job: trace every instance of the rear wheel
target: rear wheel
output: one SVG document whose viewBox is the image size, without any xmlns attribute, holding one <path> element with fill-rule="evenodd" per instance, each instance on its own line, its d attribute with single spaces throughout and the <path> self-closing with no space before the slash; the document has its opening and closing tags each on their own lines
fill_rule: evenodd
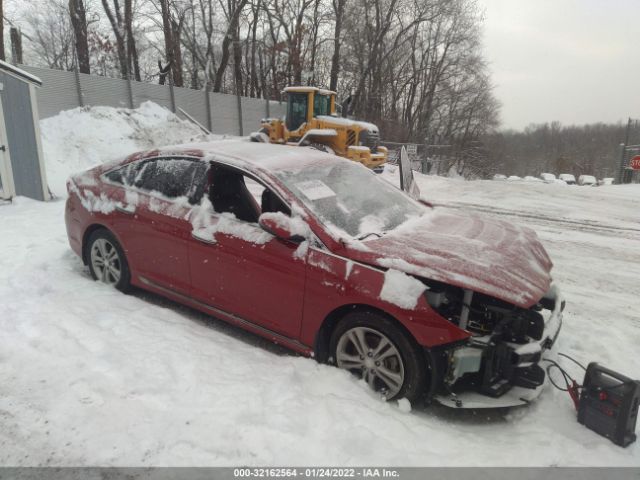
<svg viewBox="0 0 640 480">
<path fill-rule="evenodd" d="M 331 337 L 330 347 L 336 366 L 350 371 L 367 382 L 371 389 L 382 394 L 387 400 L 405 398 L 413 402 L 423 395 L 426 383 L 427 373 L 426 361 L 417 343 L 397 326 L 394 322 L 382 315 L 371 312 L 354 312 L 344 317 L 337 325 Z"/>
<path fill-rule="evenodd" d="M 92 233 L 89 238 L 87 244 L 87 257 L 91 274 L 93 278 L 124 292 L 130 290 L 130 273 L 128 264 L 126 257 L 122 248 L 112 233 L 104 229 L 100 229 Z"/>
</svg>

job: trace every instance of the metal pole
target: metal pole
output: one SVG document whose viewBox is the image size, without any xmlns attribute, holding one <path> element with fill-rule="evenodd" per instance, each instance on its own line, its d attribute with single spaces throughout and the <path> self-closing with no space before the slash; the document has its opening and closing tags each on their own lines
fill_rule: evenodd
<svg viewBox="0 0 640 480">
<path fill-rule="evenodd" d="M 83 95 L 81 86 L 80 77 L 79 71 L 76 64 L 74 68 L 75 79 L 77 96 L 78 96 L 78 103 L 80 107 L 84 107 Z"/>
<path fill-rule="evenodd" d="M 212 120 L 211 103 L 210 94 L 208 90 L 207 86 L 206 84 L 204 90 L 207 121 L 207 127 L 209 131 L 212 131 Z"/>
<path fill-rule="evenodd" d="M 127 82 L 127 91 L 129 103 L 129 108 L 132 109 L 134 108 L 134 103 L 133 92 L 132 87 L 131 74 L 129 73 L 126 80 Z"/>
<path fill-rule="evenodd" d="M 242 98 L 240 94 L 236 94 L 237 100 L 238 115 L 239 129 L 239 135 L 243 137 L 243 126 L 242 105 Z"/>
<path fill-rule="evenodd" d="M 618 163 L 616 171 L 616 177 L 615 182 L 620 185 L 624 179 L 624 165 L 625 161 L 626 145 L 623 143 L 618 146 Z"/>
<path fill-rule="evenodd" d="M 629 145 L 630 141 L 631 126 L 633 121 L 631 117 L 629 117 L 626 132 L 625 138 L 624 149 L 622 150 L 622 154 L 620 162 L 620 179 L 619 183 L 625 183 L 629 182 L 630 184 L 630 179 L 631 175 L 627 173 L 625 166 L 626 162 L 626 150 Z"/>
<path fill-rule="evenodd" d="M 270 118 L 270 99 L 268 98 L 265 99 L 266 113 L 266 118 Z"/>
<path fill-rule="evenodd" d="M 176 114 L 176 105 L 174 89 L 173 84 L 173 76 L 171 72 L 170 71 L 168 75 L 169 79 L 170 99 L 172 112 Z"/>
<path fill-rule="evenodd" d="M 626 132 L 624 145 L 629 145 L 630 133 L 632 121 L 633 120 L 629 117 Z"/>
</svg>

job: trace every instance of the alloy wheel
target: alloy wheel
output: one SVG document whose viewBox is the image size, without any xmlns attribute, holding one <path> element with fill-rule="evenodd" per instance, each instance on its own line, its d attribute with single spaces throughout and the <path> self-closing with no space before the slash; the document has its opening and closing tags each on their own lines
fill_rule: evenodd
<svg viewBox="0 0 640 480">
<path fill-rule="evenodd" d="M 92 245 L 90 255 L 91 264 L 96 275 L 99 280 L 109 285 L 116 285 L 120 280 L 122 273 L 122 264 L 117 250 L 113 244 L 104 238 L 98 238 Z"/>
<path fill-rule="evenodd" d="M 336 350 L 336 360 L 337 366 L 350 371 L 361 376 L 373 390 L 383 393 L 386 398 L 393 398 L 400 390 L 404 382 L 405 372 L 403 359 L 398 349 L 390 339 L 379 331 L 365 327 L 355 327 L 346 331 L 339 339 Z"/>
</svg>

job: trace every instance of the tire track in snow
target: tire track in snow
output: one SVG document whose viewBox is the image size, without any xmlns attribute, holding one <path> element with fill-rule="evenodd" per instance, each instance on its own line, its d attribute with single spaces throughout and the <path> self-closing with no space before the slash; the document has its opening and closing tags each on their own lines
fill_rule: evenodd
<svg viewBox="0 0 640 480">
<path fill-rule="evenodd" d="M 449 202 L 446 204 L 435 204 L 435 206 L 446 208 L 459 209 L 469 209 L 485 213 L 523 218 L 542 225 L 561 225 L 567 229 L 620 236 L 632 239 L 640 239 L 640 228 L 623 227 L 586 220 L 581 221 L 568 219 L 561 217 L 553 217 L 540 214 L 527 213 L 521 211 L 505 209 L 497 207 L 489 207 L 482 205 L 472 203 L 456 202 Z"/>
</svg>

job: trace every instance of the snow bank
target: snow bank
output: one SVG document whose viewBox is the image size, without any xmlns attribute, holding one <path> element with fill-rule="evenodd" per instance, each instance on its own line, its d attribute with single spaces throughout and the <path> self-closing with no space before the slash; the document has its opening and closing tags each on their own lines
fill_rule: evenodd
<svg viewBox="0 0 640 480">
<path fill-rule="evenodd" d="M 368 391 L 365 383 L 337 369 L 286 353 L 267 341 L 156 296 L 140 292 L 127 296 L 91 280 L 80 259 L 69 250 L 63 219 L 64 201 L 38 202 L 19 197 L 0 209 L 3 225 L 0 246 L 0 465 L 146 466 L 267 465 L 512 466 L 639 466 L 640 441 L 623 450 L 579 424 L 568 394 L 548 388 L 531 406 L 504 412 L 467 412 L 432 406 L 425 410 L 416 405 L 407 415 L 408 402 L 383 402 Z M 640 206 L 640 184 L 592 188 L 554 188 L 548 184 L 458 180 L 417 176 L 422 191 L 431 201 L 522 222 L 537 229 L 555 263 L 554 276 L 568 300 L 557 348 L 582 362 L 593 360 L 636 378 L 640 368 L 638 316 L 640 293 L 635 266 L 640 263 L 640 236 L 637 231 Z M 559 359 L 578 379 L 582 374 L 577 366 Z"/>
<path fill-rule="evenodd" d="M 569 395 L 549 388 L 531 406 L 504 412 L 465 412 L 432 406 L 425 410 L 402 401 L 385 403 L 368 391 L 366 384 L 343 371 L 289 354 L 260 338 L 159 297 L 141 292 L 126 295 L 91 280 L 80 259 L 69 250 L 63 218 L 64 201 L 38 202 L 20 197 L 1 208 L 0 272 L 0 465 L 25 466 L 273 465 L 508 466 L 636 466 L 640 463 L 640 441 L 623 450 L 577 423 Z M 584 363 L 593 360 L 634 377 L 640 370 L 638 314 L 640 310 L 640 287 L 634 266 L 640 263 L 639 226 L 640 184 L 594 188 L 555 188 L 546 184 L 518 182 L 464 181 L 415 175 L 424 197 L 434 203 L 482 212 L 535 227 L 554 261 L 554 276 L 568 300 L 557 348 Z M 66 112 L 50 120 L 45 145 L 49 171 L 57 174 L 61 188 L 67 174 L 149 145 L 137 137 L 133 119 L 143 112 L 101 108 Z M 159 141 L 169 144 L 167 125 L 197 134 L 190 126 L 157 120 Z M 578 367 L 559 361 L 580 379 Z"/>
<path fill-rule="evenodd" d="M 191 123 L 180 119 L 170 111 L 148 100 L 136 109 L 105 107 L 81 107 L 61 112 L 55 116 L 40 121 L 48 182 L 53 194 L 64 195 L 66 178 L 70 175 L 111 160 L 126 156 L 137 151 L 173 144 L 197 141 L 201 141 L 207 138 L 198 127 Z"/>
</svg>

